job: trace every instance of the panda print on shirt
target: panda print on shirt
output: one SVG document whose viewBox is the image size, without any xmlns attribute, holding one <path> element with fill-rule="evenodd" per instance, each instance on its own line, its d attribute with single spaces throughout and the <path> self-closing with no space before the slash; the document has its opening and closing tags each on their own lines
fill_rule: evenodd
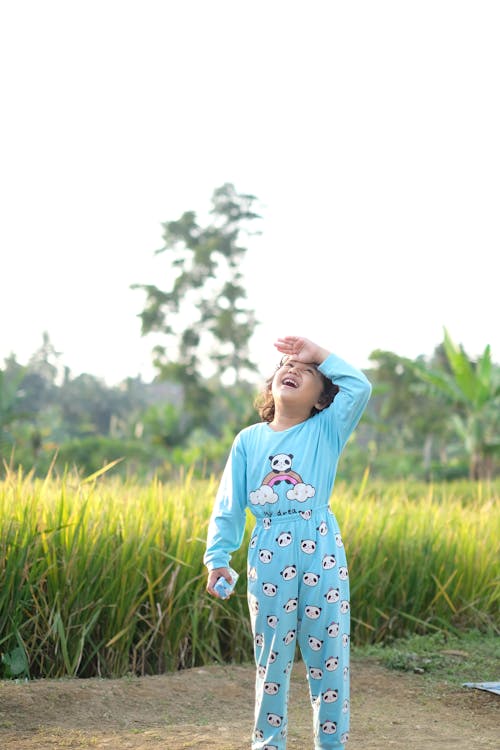
<svg viewBox="0 0 500 750">
<path fill-rule="evenodd" d="M 271 470 L 264 477 L 259 488 L 251 492 L 249 497 L 251 505 L 258 505 L 275 504 L 279 499 L 279 495 L 275 490 L 282 482 L 287 487 L 286 498 L 290 501 L 295 501 L 302 503 L 315 495 L 315 489 L 312 485 L 305 483 L 300 475 L 292 469 L 293 454 L 280 453 L 268 457 L 271 464 Z"/>
</svg>

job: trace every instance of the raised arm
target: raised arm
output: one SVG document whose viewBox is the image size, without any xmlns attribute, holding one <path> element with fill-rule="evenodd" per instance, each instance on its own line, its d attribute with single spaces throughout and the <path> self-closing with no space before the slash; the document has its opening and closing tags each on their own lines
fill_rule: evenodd
<svg viewBox="0 0 500 750">
<path fill-rule="evenodd" d="M 275 347 L 282 353 L 298 361 L 315 364 L 323 375 L 331 380 L 339 387 L 339 391 L 331 405 L 325 411 L 325 418 L 330 415 L 333 428 L 337 437 L 339 448 L 341 450 L 358 423 L 370 397 L 371 391 L 371 385 L 363 373 L 327 349 L 318 345 L 306 338 L 294 336 L 287 336 L 276 340 Z"/>
<path fill-rule="evenodd" d="M 349 437 L 356 427 L 361 417 L 371 395 L 371 384 L 362 372 L 331 352 L 326 359 L 318 366 L 319 371 L 339 387 L 339 391 L 330 407 L 324 411 L 333 415 L 332 422 L 337 435 L 340 450 L 344 447 Z"/>
</svg>

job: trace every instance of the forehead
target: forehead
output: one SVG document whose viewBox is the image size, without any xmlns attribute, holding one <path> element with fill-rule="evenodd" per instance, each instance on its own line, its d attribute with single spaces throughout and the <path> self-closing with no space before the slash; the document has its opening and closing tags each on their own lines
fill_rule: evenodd
<svg viewBox="0 0 500 750">
<path fill-rule="evenodd" d="M 291 357 L 284 355 L 280 362 L 280 367 L 286 364 L 298 367 L 304 369 L 309 368 L 317 371 L 317 365 L 314 363 L 307 363 L 296 360 Z"/>
</svg>

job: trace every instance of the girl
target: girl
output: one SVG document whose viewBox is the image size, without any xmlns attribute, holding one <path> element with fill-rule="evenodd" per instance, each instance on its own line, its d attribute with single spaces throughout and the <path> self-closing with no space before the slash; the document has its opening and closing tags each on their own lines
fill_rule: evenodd
<svg viewBox="0 0 500 750">
<path fill-rule="evenodd" d="M 210 520 L 204 562 L 209 570 L 207 592 L 218 597 L 214 586 L 220 576 L 231 582 L 229 567 L 230 554 L 241 546 L 248 507 L 256 521 L 248 552 L 248 599 L 257 670 L 255 716 L 252 750 L 284 750 L 286 746 L 288 694 L 297 641 L 306 667 L 313 712 L 315 750 L 342 750 L 349 736 L 349 642 L 350 624 L 348 568 L 337 520 L 329 507 L 339 456 L 370 398 L 371 387 L 364 374 L 306 338 L 287 336 L 274 342 L 276 347 L 284 356 L 272 378 L 268 380 L 258 411 L 263 421 L 246 428 L 236 436 L 221 481 Z"/>
</svg>

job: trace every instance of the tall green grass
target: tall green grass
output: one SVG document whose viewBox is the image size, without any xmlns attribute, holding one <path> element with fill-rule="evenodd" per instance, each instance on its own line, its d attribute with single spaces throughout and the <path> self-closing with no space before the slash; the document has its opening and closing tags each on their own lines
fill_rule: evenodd
<svg viewBox="0 0 500 750">
<path fill-rule="evenodd" d="M 438 630 L 483 629 L 500 630 L 500 484 L 464 482 L 435 484 L 363 482 L 360 489 L 343 486 L 334 493 L 333 506 L 341 525 L 349 559 L 353 625 L 353 640 L 359 643 L 376 642 L 391 636 L 401 636 Z"/>
<path fill-rule="evenodd" d="M 216 601 L 205 593 L 206 573 L 202 563 L 207 526 L 217 482 L 213 479 L 197 480 L 190 476 L 169 485 L 156 481 L 143 485 L 97 476 L 83 482 L 73 475 L 58 479 L 37 480 L 20 472 L 8 474 L 0 484 L 0 645 L 5 675 L 24 672 L 33 677 L 151 674 L 218 661 L 246 661 L 252 658 L 245 590 L 246 545 L 253 523 L 249 516 L 245 542 L 231 562 L 241 574 L 236 595 L 227 602 Z M 411 633 L 466 628 L 499 628 L 500 580 L 500 485 L 472 483 L 434 485 L 373 483 L 366 476 L 359 486 L 339 484 L 331 501 L 342 528 L 350 564 L 354 643 L 362 644 Z"/>
</svg>

